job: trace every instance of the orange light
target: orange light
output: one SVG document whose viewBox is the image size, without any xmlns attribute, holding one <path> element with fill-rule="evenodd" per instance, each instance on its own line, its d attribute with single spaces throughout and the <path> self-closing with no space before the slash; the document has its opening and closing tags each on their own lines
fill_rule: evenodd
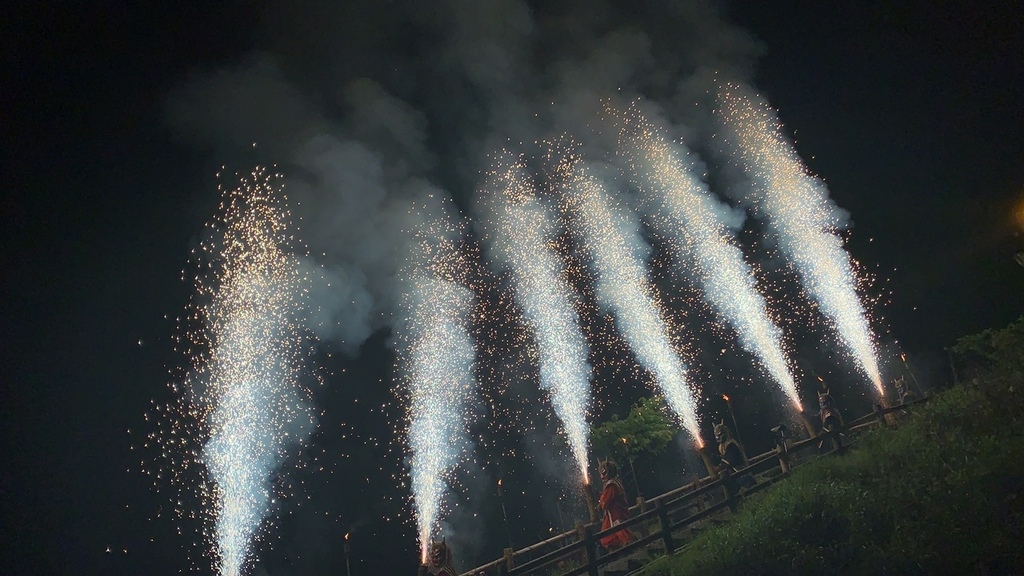
<svg viewBox="0 0 1024 576">
<path fill-rule="evenodd" d="M 502 479 L 499 478 L 497 482 L 498 486 L 501 486 L 502 484 Z"/>
<path fill-rule="evenodd" d="M 627 444 L 627 438 L 624 437 L 622 438 L 621 439 L 624 444 Z"/>
<path fill-rule="evenodd" d="M 350 533 L 346 533 L 344 536 L 344 538 L 346 541 L 349 540 Z"/>
<path fill-rule="evenodd" d="M 728 402 L 730 400 L 728 396 L 724 394 L 723 393 L 722 397 L 724 400 Z"/>
</svg>

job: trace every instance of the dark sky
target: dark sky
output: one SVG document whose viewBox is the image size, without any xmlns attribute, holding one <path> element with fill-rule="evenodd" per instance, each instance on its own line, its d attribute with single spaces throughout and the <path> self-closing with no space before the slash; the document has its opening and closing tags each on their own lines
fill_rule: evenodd
<svg viewBox="0 0 1024 576">
<path fill-rule="evenodd" d="M 177 522 L 156 515 L 168 505 L 141 470 L 139 447 L 151 402 L 167 402 L 168 370 L 182 361 L 171 348 L 174 320 L 189 300 L 189 287 L 179 276 L 216 201 L 213 174 L 224 159 L 247 161 L 251 152 L 232 149 L 237 131 L 204 139 L 173 110 L 204 75 L 252 61 L 254 52 L 275 54 L 294 85 L 329 90 L 315 77 L 327 68 L 338 84 L 367 75 L 427 118 L 425 145 L 433 154 L 432 179 L 466 201 L 466 143 L 486 142 L 478 122 L 498 124 L 494 108 L 535 98 L 527 88 L 504 97 L 461 89 L 472 73 L 446 75 L 444 26 L 421 7 L 393 3 L 366 9 L 358 2 L 319 18 L 312 2 L 285 9 L 255 8 L 248 3 L 177 3 L 160 7 L 111 3 L 6 7 L 2 33 L 3 79 L 3 285 L 2 466 L 3 574 L 170 574 L 189 567 L 195 535 L 176 536 Z M 867 8 L 836 2 L 737 2 L 724 5 L 725 20 L 761 42 L 751 80 L 774 105 L 810 168 L 826 180 L 836 203 L 852 214 L 851 253 L 881 279 L 875 291 L 891 294 L 878 314 L 927 378 L 946 381 L 944 348 L 963 334 L 1006 324 L 1024 312 L 1024 272 L 1011 257 L 1024 246 L 1023 222 L 1012 217 L 1024 204 L 1024 15 L 1013 3 L 915 2 Z M 396 462 L 382 462 L 372 438 L 387 444 L 396 406 L 371 412 L 361 406 L 389 403 L 390 359 L 382 332 L 365 341 L 359 353 L 331 367 L 348 375 L 345 384 L 317 391 L 325 430 L 355 420 L 360 442 L 350 446 L 328 433 L 314 450 L 334 475 L 301 474 L 305 503 L 283 521 L 275 550 L 262 555 L 261 569 L 272 574 L 339 573 L 339 536 L 354 525 L 354 574 L 380 574 L 414 565 L 410 524 L 381 519 L 402 514 L 402 491 L 390 476 Z M 530 4 L 545 33 L 524 60 L 537 69 L 599 45 L 598 37 L 556 37 L 570 11 Z M 500 526 L 489 516 L 482 555 L 502 548 Z M 340 122 L 348 133 L 363 136 L 358 115 Z M 235 117 L 239 111 L 226 108 L 196 117 Z M 440 104 L 443 92 L 476 96 Z M 623 10 L 622 19 L 644 24 L 644 18 Z M 272 142 L 274 125 L 255 131 Z M 494 516 L 492 501 L 480 510 Z M 684 38 L 680 50 L 696 50 Z M 530 498 L 511 503 L 528 508 Z"/>
</svg>

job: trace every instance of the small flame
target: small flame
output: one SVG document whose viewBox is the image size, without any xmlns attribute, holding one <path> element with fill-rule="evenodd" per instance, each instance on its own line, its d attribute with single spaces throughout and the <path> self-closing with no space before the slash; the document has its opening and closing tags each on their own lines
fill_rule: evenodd
<svg viewBox="0 0 1024 576">
<path fill-rule="evenodd" d="M 347 533 L 344 535 L 344 539 L 347 541 L 349 540 L 350 534 L 351 533 Z"/>
<path fill-rule="evenodd" d="M 729 402 L 730 398 L 727 395 L 723 394 L 722 397 L 726 402 Z"/>
<path fill-rule="evenodd" d="M 906 362 L 906 357 L 905 353 L 901 353 L 901 360 L 904 362 Z"/>
<path fill-rule="evenodd" d="M 627 439 L 626 437 L 622 437 L 621 439 L 624 444 L 628 444 Z"/>
<path fill-rule="evenodd" d="M 500 477 L 497 481 L 497 485 L 500 486 L 502 485 L 502 480 Z"/>
</svg>

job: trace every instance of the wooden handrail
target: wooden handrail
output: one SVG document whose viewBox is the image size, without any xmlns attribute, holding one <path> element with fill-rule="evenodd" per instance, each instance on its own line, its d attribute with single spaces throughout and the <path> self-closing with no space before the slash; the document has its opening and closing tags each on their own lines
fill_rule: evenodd
<svg viewBox="0 0 1024 576">
<path fill-rule="evenodd" d="M 526 554 L 545 547 L 561 540 L 566 540 L 572 538 L 576 535 L 576 531 L 574 530 L 558 534 L 543 541 L 534 544 L 513 552 L 513 558 L 521 555 Z"/>
<path fill-rule="evenodd" d="M 584 547 L 584 540 L 579 540 L 568 545 L 517 566 L 508 572 L 509 576 L 525 574 L 537 569 L 543 568 L 555 563 L 565 557 L 573 554 Z"/>
<path fill-rule="evenodd" d="M 737 501 L 767 488 L 785 476 L 781 475 L 758 482 L 755 486 L 737 493 L 726 493 L 726 498 L 697 513 L 675 522 L 670 520 L 673 515 L 690 507 L 688 503 L 704 496 L 717 489 L 726 489 L 740 477 L 760 473 L 780 466 L 780 451 L 774 449 L 748 459 L 749 464 L 743 468 L 715 479 L 708 476 L 671 490 L 644 503 L 652 508 L 640 512 L 640 505 L 630 507 L 631 517 L 618 525 L 597 532 L 598 522 L 580 524 L 576 529 L 559 534 L 511 553 L 513 558 L 538 550 L 562 540 L 574 538 L 572 542 L 507 570 L 508 576 L 524 576 L 551 566 L 564 559 L 585 551 L 587 558 L 586 563 L 561 575 L 576 576 L 583 574 L 596 574 L 599 567 L 625 557 L 659 540 L 666 541 L 666 553 L 671 553 L 674 546 L 671 536 L 673 532 L 709 518 L 726 509 L 734 507 Z M 840 429 L 822 433 L 787 445 L 786 452 L 791 455 L 845 433 L 858 431 L 878 424 L 886 414 L 906 411 L 913 406 L 931 399 L 925 397 L 910 403 L 881 409 L 851 421 Z M 661 521 L 659 529 L 626 545 L 598 558 L 595 553 L 597 544 L 603 537 L 640 524 L 650 522 L 656 518 Z M 465 572 L 460 576 L 474 576 L 482 571 L 488 574 L 506 564 L 505 557 Z"/>
</svg>

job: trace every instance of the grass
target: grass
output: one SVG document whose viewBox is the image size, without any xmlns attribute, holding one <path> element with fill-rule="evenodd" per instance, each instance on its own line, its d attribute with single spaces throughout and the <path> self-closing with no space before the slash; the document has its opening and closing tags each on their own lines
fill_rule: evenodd
<svg viewBox="0 0 1024 576">
<path fill-rule="evenodd" d="M 1024 436 L 1020 424 L 1024 415 L 1023 382 L 995 378 L 947 390 L 905 417 L 898 427 L 873 430 L 843 456 L 820 459 L 795 469 L 789 479 L 745 501 L 732 522 L 707 531 L 684 550 L 648 565 L 646 576 L 781 574 L 1024 574 Z"/>
</svg>

